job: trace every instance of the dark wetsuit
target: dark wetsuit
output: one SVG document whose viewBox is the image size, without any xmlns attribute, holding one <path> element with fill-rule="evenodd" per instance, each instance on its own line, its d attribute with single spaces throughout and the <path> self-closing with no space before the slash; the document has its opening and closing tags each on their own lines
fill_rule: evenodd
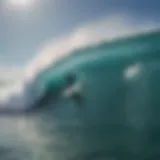
<svg viewBox="0 0 160 160">
<path fill-rule="evenodd" d="M 76 80 L 76 76 L 74 75 L 68 75 L 65 79 L 66 83 L 66 87 L 69 88 L 73 86 L 74 84 L 75 86 Z M 71 97 L 71 98 L 75 103 L 80 105 L 82 102 L 82 95 L 78 92 L 74 92 Z"/>
</svg>

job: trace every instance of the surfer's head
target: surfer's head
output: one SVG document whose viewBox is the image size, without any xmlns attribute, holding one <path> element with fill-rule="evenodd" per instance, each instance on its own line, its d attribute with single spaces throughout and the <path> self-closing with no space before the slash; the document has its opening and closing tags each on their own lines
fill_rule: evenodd
<svg viewBox="0 0 160 160">
<path fill-rule="evenodd" d="M 67 85 L 71 85 L 75 83 L 76 79 L 76 76 L 72 74 L 68 74 L 65 78 L 65 80 Z"/>
</svg>

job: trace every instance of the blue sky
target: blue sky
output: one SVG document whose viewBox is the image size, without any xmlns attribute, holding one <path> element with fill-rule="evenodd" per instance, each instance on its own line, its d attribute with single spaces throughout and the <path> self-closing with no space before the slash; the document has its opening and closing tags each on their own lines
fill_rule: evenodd
<svg viewBox="0 0 160 160">
<path fill-rule="evenodd" d="M 45 43 L 51 40 L 57 39 L 59 37 L 70 32 L 74 29 L 86 23 L 93 21 L 97 19 L 102 18 L 115 13 L 123 13 L 127 15 L 130 15 L 139 21 L 150 20 L 157 22 L 160 22 L 160 9 L 159 11 L 160 1 L 158 0 L 121 0 L 36 0 L 35 4 L 32 8 L 24 9 L 17 8 L 9 4 L 9 0 L 1 0 L 0 3 L 0 50 L 0 61 L 1 65 L 19 66 L 27 62 L 34 57 L 40 47 Z"/>
</svg>

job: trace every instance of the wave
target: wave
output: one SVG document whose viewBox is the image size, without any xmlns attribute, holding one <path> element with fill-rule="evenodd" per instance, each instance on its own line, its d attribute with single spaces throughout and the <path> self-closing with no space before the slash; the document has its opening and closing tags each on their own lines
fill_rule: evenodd
<svg viewBox="0 0 160 160">
<path fill-rule="evenodd" d="M 140 23 L 136 21 L 129 17 L 123 15 L 119 16 L 113 15 L 105 19 L 94 22 L 84 26 L 77 29 L 69 35 L 61 38 L 54 43 L 50 43 L 41 49 L 41 50 L 33 60 L 25 67 L 23 76 L 20 80 L 16 82 L 11 86 L 7 84 L 11 82 L 3 81 L 1 84 L 3 89 L 1 89 L 3 93 L 0 99 L 0 107 L 1 112 L 23 112 L 28 109 L 29 109 L 39 101 L 45 98 L 47 94 L 49 82 L 53 82 L 55 80 L 53 74 L 56 75 L 60 74 L 62 71 L 67 73 L 67 70 L 63 69 L 67 67 L 56 67 L 60 64 L 66 59 L 78 54 L 79 51 L 82 55 L 78 62 L 80 63 L 84 61 L 84 57 L 86 54 L 89 48 L 92 48 L 92 52 L 96 52 L 94 57 L 89 55 L 85 59 L 89 60 L 97 59 L 97 57 L 99 46 L 111 41 L 115 41 L 117 39 L 129 36 L 137 35 L 140 33 L 147 33 L 160 27 L 159 25 L 152 22 L 146 22 L 144 21 Z M 57 80 L 58 81 L 54 83 L 58 83 L 61 88 L 65 82 L 61 78 L 61 81 Z M 77 63 L 73 60 L 72 63 L 66 63 L 73 68 L 73 62 Z M 104 56 L 108 56 L 105 53 Z"/>
</svg>

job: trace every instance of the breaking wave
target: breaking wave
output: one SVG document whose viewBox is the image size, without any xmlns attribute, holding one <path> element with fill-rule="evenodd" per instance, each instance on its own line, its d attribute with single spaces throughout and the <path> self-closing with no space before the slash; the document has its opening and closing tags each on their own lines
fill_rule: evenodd
<svg viewBox="0 0 160 160">
<path fill-rule="evenodd" d="M 61 38 L 55 42 L 49 44 L 44 46 L 33 60 L 24 68 L 22 77 L 17 79 L 12 85 L 13 79 L 4 79 L 0 81 L 1 94 L 0 101 L 0 105 L 1 111 L 22 112 L 27 109 L 34 105 L 40 99 L 45 95 L 48 85 L 48 81 L 46 81 L 54 72 L 56 65 L 66 58 L 73 55 L 79 51 L 83 49 L 83 56 L 87 51 L 87 49 L 91 47 L 96 48 L 100 44 L 104 44 L 105 42 L 132 35 L 137 35 L 138 33 L 147 32 L 158 28 L 160 24 L 156 24 L 152 22 L 148 22 L 142 21 L 140 23 L 129 17 L 122 15 L 114 15 L 100 20 L 81 27 L 77 29 L 70 34 Z M 55 71 L 59 74 L 59 69 Z M 16 77 L 13 72 L 12 77 Z"/>
</svg>

